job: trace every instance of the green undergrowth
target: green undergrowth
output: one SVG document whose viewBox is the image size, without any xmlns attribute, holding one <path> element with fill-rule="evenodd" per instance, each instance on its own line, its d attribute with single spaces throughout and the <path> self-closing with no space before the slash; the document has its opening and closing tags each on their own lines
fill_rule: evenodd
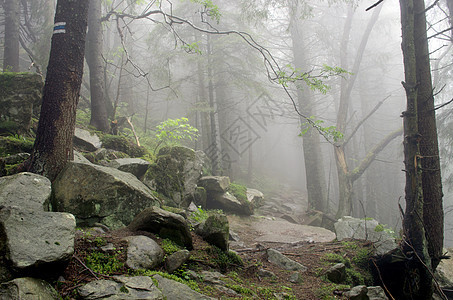
<svg viewBox="0 0 453 300">
<path fill-rule="evenodd" d="M 234 182 L 230 184 L 227 191 L 229 192 L 239 200 L 242 202 L 247 201 L 247 187 L 244 185 Z"/>
</svg>

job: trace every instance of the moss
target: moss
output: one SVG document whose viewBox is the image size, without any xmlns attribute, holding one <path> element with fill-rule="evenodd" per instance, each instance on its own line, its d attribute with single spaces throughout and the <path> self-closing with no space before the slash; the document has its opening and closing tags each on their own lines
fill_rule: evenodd
<svg viewBox="0 0 453 300">
<path fill-rule="evenodd" d="M 16 154 L 21 153 L 31 153 L 33 149 L 34 140 L 30 138 L 16 135 L 16 136 L 0 137 L 0 157 L 4 157 L 8 155 Z"/>
<path fill-rule="evenodd" d="M 33 75 L 33 73 L 23 72 L 17 72 L 19 73 L 13 72 L 0 72 L 0 93 L 2 94 L 6 94 L 11 92 L 15 90 L 15 88 L 18 77 L 23 77 Z"/>
<path fill-rule="evenodd" d="M 186 280 L 175 275 L 164 272 L 159 271 L 143 270 L 136 270 L 132 272 L 132 275 L 137 276 L 148 276 L 154 279 L 152 280 L 155 281 L 156 286 L 158 286 L 158 284 L 155 280 L 153 276 L 155 275 L 159 275 L 165 278 L 173 280 L 186 285 L 192 289 L 200 293 L 201 293 L 201 291 L 196 281 L 190 280 Z"/>
<path fill-rule="evenodd" d="M 225 271 L 239 266 L 243 266 L 243 262 L 241 257 L 234 252 L 230 251 L 223 251 L 219 248 L 215 246 L 212 246 L 207 249 L 208 254 L 212 256 L 211 260 L 220 270 Z"/>
<path fill-rule="evenodd" d="M 229 192 L 237 198 L 242 203 L 245 201 L 247 201 L 247 187 L 243 185 L 234 182 L 230 184 L 227 191 Z"/>
<path fill-rule="evenodd" d="M 106 134 L 101 136 L 101 141 L 104 148 L 120 151 L 125 153 L 132 157 L 142 157 L 148 154 L 148 151 L 143 147 L 138 146 L 124 136 Z"/>
<path fill-rule="evenodd" d="M 118 254 L 114 253 L 113 254 L 98 252 L 93 252 L 85 258 L 86 265 L 89 268 L 95 272 L 108 275 L 114 273 L 121 271 L 124 267 L 124 263 L 118 258 Z"/>
<path fill-rule="evenodd" d="M 165 253 L 166 255 L 170 255 L 182 249 L 182 247 L 178 245 L 178 244 L 167 238 L 162 240 L 160 245 L 162 249 Z"/>
</svg>

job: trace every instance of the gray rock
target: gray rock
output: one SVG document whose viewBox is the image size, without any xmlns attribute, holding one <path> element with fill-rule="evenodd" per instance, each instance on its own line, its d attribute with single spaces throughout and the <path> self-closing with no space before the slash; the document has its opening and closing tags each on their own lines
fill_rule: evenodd
<svg viewBox="0 0 453 300">
<path fill-rule="evenodd" d="M 143 299 L 149 299 L 160 300 L 164 299 L 162 293 L 154 284 L 153 280 L 147 276 L 137 276 L 133 277 L 121 276 L 116 276 L 111 280 L 97 280 L 89 283 L 78 289 L 79 295 L 84 299 L 90 300 L 99 299 L 117 300 L 136 299 L 134 300 Z"/>
<path fill-rule="evenodd" d="M 168 273 L 172 273 L 179 268 L 188 260 L 190 256 L 190 252 L 187 250 L 180 250 L 168 256 L 165 260 L 165 267 Z"/>
<path fill-rule="evenodd" d="M 2 82 L 2 88 L 0 92 L 0 121 L 11 124 L 9 127 L 14 127 L 10 130 L 1 125 L 0 134 L 2 131 L 10 133 L 26 134 L 30 131 L 32 120 L 32 116 L 39 113 L 40 109 L 39 108 L 42 96 L 43 80 L 38 74 L 8 73 L 0 73 L 0 82 Z"/>
<path fill-rule="evenodd" d="M 61 299 L 59 295 L 56 291 L 50 284 L 43 280 L 29 277 L 22 278 L 17 278 L 13 280 L 0 284 L 0 300 L 50 300 L 54 299 L 56 300 Z"/>
<path fill-rule="evenodd" d="M 329 268 L 326 272 L 327 279 L 334 283 L 340 283 L 344 281 L 346 277 L 346 266 L 342 263 L 338 263 L 333 266 Z"/>
<path fill-rule="evenodd" d="M 218 213 L 214 212 L 209 215 L 207 219 L 196 228 L 196 233 L 201 236 L 204 240 L 212 245 L 216 246 L 222 250 L 226 252 L 229 248 L 229 223 L 227 217 L 223 214 Z"/>
<path fill-rule="evenodd" d="M 161 290 L 163 294 L 168 300 L 172 299 L 177 300 L 201 300 L 214 299 L 199 293 L 193 290 L 186 285 L 180 283 L 173 280 L 167 279 L 159 275 L 152 276 L 157 280 L 159 289 Z"/>
<path fill-rule="evenodd" d="M 264 203 L 264 194 L 258 190 L 254 189 L 247 188 L 247 199 L 252 205 L 255 208 L 262 206 Z"/>
<path fill-rule="evenodd" d="M 180 215 L 166 211 L 155 206 L 143 210 L 140 214 L 139 213 L 129 225 L 128 230 L 135 231 L 141 230 L 157 234 L 163 238 L 168 238 L 180 245 L 185 247 L 190 250 L 193 249 L 192 237 L 190 231 L 187 221 Z"/>
<path fill-rule="evenodd" d="M 204 282 L 211 284 L 221 285 L 226 283 L 221 279 L 226 277 L 222 274 L 218 272 L 214 271 L 215 272 L 207 271 L 202 271 L 201 274 L 201 276 Z"/>
<path fill-rule="evenodd" d="M 440 288 L 446 288 L 453 289 L 453 259 L 443 259 L 439 264 L 436 269 L 435 274 L 435 278 L 439 284 Z M 446 255 L 451 256 L 453 253 L 453 249 L 449 248 L 451 249 L 444 249 L 443 253 L 446 253 Z"/>
<path fill-rule="evenodd" d="M 286 270 L 299 271 L 303 272 L 307 271 L 307 268 L 301 264 L 288 258 L 278 251 L 271 248 L 267 250 L 268 260 L 270 262 Z"/>
<path fill-rule="evenodd" d="M 301 274 L 298 272 L 293 272 L 290 276 L 288 280 L 292 283 L 297 284 L 299 284 L 303 282 L 303 278 Z"/>
<path fill-rule="evenodd" d="M 99 148 L 99 149 L 92 153 L 91 163 L 98 163 L 102 165 L 107 166 L 109 161 L 112 160 L 122 158 L 127 158 L 129 157 L 126 153 L 111 149 Z M 105 164 L 100 163 L 105 161 Z"/>
<path fill-rule="evenodd" d="M 272 272 L 268 270 L 263 269 L 259 269 L 257 272 L 257 275 L 261 277 L 267 277 L 276 278 L 277 276 Z"/>
<path fill-rule="evenodd" d="M 74 151 L 74 157 L 73 161 L 77 163 L 80 163 L 91 164 L 91 163 L 86 157 L 82 155 L 83 154 L 77 151 Z"/>
<path fill-rule="evenodd" d="M 376 255 L 383 255 L 392 250 L 398 248 L 394 237 L 386 230 L 381 230 L 383 227 L 375 219 L 359 219 L 348 216 L 345 216 L 339 220 L 334 225 L 337 238 L 340 241 L 346 239 L 358 239 L 371 241 L 376 246 Z"/>
<path fill-rule="evenodd" d="M 137 270 L 140 269 L 152 269 L 156 267 L 162 263 L 164 257 L 164 253 L 160 246 L 153 240 L 145 236 L 133 236 L 125 238 L 128 243 L 126 264 L 129 268 Z"/>
<path fill-rule="evenodd" d="M 73 139 L 75 148 L 76 147 L 91 152 L 95 151 L 99 148 L 100 148 L 102 144 L 98 136 L 95 134 L 83 129 L 79 128 L 75 128 L 74 139 Z"/>
<path fill-rule="evenodd" d="M 242 201 L 238 199 L 233 195 L 228 192 L 224 193 L 208 192 L 207 200 L 206 204 L 207 208 L 212 209 L 222 209 L 223 211 L 241 215 L 251 215 L 255 212 L 253 206 L 247 199 Z"/>
<path fill-rule="evenodd" d="M 368 300 L 367 292 L 368 290 L 366 286 L 362 285 L 358 286 L 353 287 L 350 291 L 349 291 L 345 293 L 345 295 L 348 299 L 355 300 Z"/>
<path fill-rule="evenodd" d="M 51 182 L 45 177 L 31 173 L 26 172 L 13 175 L 12 176 L 0 177 L 0 205 L 7 206 L 15 206 L 27 209 L 40 211 L 47 210 L 49 200 L 51 196 Z"/>
<path fill-rule="evenodd" d="M 387 297 L 383 288 L 379 286 L 371 286 L 366 288 L 368 289 L 367 294 L 369 300 L 388 300 L 388 297 Z"/>
<path fill-rule="evenodd" d="M 230 184 L 230 178 L 226 176 L 205 176 L 199 179 L 198 185 L 204 188 L 209 193 L 211 192 L 224 193 L 226 192 Z"/>
<path fill-rule="evenodd" d="M 11 264 L 14 271 L 19 272 L 23 270 L 32 271 L 38 273 L 43 276 L 47 275 L 51 275 L 53 266 L 62 266 L 69 261 L 74 251 L 75 225 L 75 219 L 73 215 L 66 213 L 59 213 L 22 210 L 16 207 L 2 207 L 0 211 L 0 245 L 4 245 L 4 250 L 6 254 L 6 258 Z"/>
<path fill-rule="evenodd" d="M 147 207 L 154 205 L 160 205 L 159 201 L 146 186 L 130 173 L 123 172 L 116 169 L 90 164 L 68 162 L 66 166 L 59 175 L 52 185 L 54 192 L 54 210 L 70 212 L 75 215 L 79 224 L 90 226 L 97 222 L 102 223 L 108 226 L 113 230 L 121 226 L 129 224 L 137 214 Z M 108 217 L 116 222 L 107 223 L 103 220 Z"/>
<path fill-rule="evenodd" d="M 12 165 L 21 163 L 26 160 L 31 156 L 29 153 L 17 153 L 19 154 L 15 154 L 0 158 L 7 164 Z"/>
<path fill-rule="evenodd" d="M 151 165 L 148 161 L 138 158 L 118 158 L 120 159 L 111 160 L 108 165 L 110 167 L 115 168 L 122 171 L 130 173 L 137 177 L 139 179 L 143 178 L 143 177 L 150 166 Z"/>
<path fill-rule="evenodd" d="M 188 207 L 190 203 L 194 200 L 198 181 L 201 177 L 204 163 L 201 155 L 190 148 L 177 146 L 179 147 L 165 147 L 160 149 L 156 159 L 156 163 L 151 166 L 144 177 L 143 182 L 148 186 L 169 198 L 169 201 L 165 204 L 169 206 L 184 208 Z"/>
</svg>

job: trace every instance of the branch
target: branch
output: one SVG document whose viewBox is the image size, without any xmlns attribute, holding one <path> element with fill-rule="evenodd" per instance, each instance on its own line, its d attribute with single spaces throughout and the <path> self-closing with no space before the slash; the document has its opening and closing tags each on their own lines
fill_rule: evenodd
<svg viewBox="0 0 453 300">
<path fill-rule="evenodd" d="M 378 1 L 366 9 L 366 11 L 368 11 L 372 9 L 382 3 L 384 0 L 380 0 Z"/>
<path fill-rule="evenodd" d="M 358 167 L 357 167 L 349 174 L 348 175 L 353 182 L 358 179 L 371 164 L 379 153 L 394 139 L 402 134 L 403 130 L 403 128 L 397 129 L 399 130 L 394 131 L 389 134 L 376 145 L 373 148 L 361 162 Z"/>
<path fill-rule="evenodd" d="M 376 104 L 376 105 L 369 113 L 369 114 L 364 117 L 357 125 L 349 136 L 344 143 L 345 146 L 351 139 L 355 134 L 364 122 L 373 115 L 388 98 L 390 98 L 391 95 L 390 95 L 388 96 Z"/>
</svg>

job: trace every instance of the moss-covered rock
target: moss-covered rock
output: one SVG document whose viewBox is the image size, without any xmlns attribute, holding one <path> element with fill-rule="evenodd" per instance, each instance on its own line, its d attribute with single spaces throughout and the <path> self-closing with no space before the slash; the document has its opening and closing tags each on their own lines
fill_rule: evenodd
<svg viewBox="0 0 453 300">
<path fill-rule="evenodd" d="M 218 212 L 213 211 L 209 213 L 208 218 L 197 227 L 196 232 L 198 234 L 206 241 L 211 244 L 219 248 L 224 251 L 228 251 L 229 247 L 228 243 L 229 239 L 229 223 L 227 218 L 225 215 Z"/>
<path fill-rule="evenodd" d="M 26 137 L 18 136 L 13 136 L 1 137 L 0 135 L 0 157 L 3 157 L 15 154 L 22 153 L 31 153 L 33 149 L 34 140 L 30 138 Z"/>
<path fill-rule="evenodd" d="M 43 84 L 42 78 L 38 74 L 24 73 L 16 73 L 4 72 L 0 74 L 0 107 L 2 108 L 0 111 L 0 133 L 16 133 L 23 134 L 28 133 L 31 127 L 32 119 L 32 115 L 39 113 Z"/>
<path fill-rule="evenodd" d="M 138 146 L 124 136 L 114 135 L 110 135 L 106 134 L 101 137 L 102 147 L 123 152 L 127 154 L 131 157 L 141 157 L 147 155 L 148 151 L 144 147 Z"/>
</svg>

